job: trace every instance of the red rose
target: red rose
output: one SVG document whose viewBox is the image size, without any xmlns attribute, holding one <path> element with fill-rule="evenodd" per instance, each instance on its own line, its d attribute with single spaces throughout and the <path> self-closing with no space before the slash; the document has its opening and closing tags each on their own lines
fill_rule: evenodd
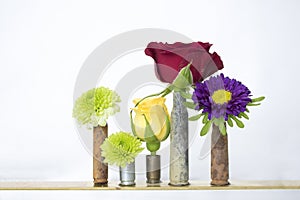
<svg viewBox="0 0 300 200">
<path fill-rule="evenodd" d="M 212 44 L 199 42 L 187 43 L 187 44 L 179 42 L 173 44 L 152 42 L 150 42 L 145 50 L 145 54 L 152 57 L 156 64 L 156 74 L 159 79 L 163 82 L 172 83 L 181 69 L 186 66 L 192 61 L 191 69 L 194 83 L 202 80 L 219 70 L 223 68 L 223 63 L 220 57 L 217 53 L 209 53 L 209 50 Z"/>
</svg>

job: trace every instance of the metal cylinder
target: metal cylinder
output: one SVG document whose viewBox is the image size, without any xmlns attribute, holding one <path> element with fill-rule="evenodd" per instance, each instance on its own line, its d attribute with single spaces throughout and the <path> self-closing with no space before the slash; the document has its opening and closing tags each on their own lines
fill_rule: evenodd
<svg viewBox="0 0 300 200">
<path fill-rule="evenodd" d="M 120 175 L 120 184 L 118 185 L 123 186 L 131 186 L 135 185 L 135 162 L 133 162 L 128 164 L 124 167 L 120 167 L 119 169 Z"/>
<path fill-rule="evenodd" d="M 107 125 L 104 127 L 98 126 L 93 128 L 93 173 L 94 185 L 96 186 L 100 186 L 104 185 L 108 183 L 108 166 L 103 162 L 104 158 L 101 155 L 101 151 L 100 147 L 108 135 L 108 127 Z"/>
<path fill-rule="evenodd" d="M 152 184 L 160 183 L 161 173 L 161 164 L 160 155 L 147 155 L 146 158 L 146 168 L 147 172 L 146 173 L 147 179 L 147 183 Z"/>
<path fill-rule="evenodd" d="M 182 104 L 186 101 L 179 92 L 173 92 L 173 108 L 171 114 L 171 120 L 170 145 L 170 167 L 169 171 L 170 185 L 177 186 L 183 186 L 189 184 L 189 172 L 188 149 L 188 115 L 187 108 Z"/>
<path fill-rule="evenodd" d="M 225 136 L 222 135 L 219 130 L 219 126 L 213 125 L 213 127 L 211 141 L 211 185 L 220 186 L 229 185 L 228 178 L 229 180 L 229 171 L 228 152 L 228 139 L 227 135 Z"/>
</svg>

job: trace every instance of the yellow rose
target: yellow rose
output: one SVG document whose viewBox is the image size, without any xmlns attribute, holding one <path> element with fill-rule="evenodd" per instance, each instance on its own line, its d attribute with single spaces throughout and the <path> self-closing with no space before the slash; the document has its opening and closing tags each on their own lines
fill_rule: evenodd
<svg viewBox="0 0 300 200">
<path fill-rule="evenodd" d="M 149 151 L 153 152 L 159 150 L 160 142 L 166 140 L 170 132 L 170 118 L 165 102 L 166 99 L 162 97 L 157 98 L 148 98 L 139 103 L 137 107 L 133 108 L 135 115 L 134 119 L 132 121 L 132 125 L 133 133 L 139 138 L 147 143 L 147 147 Z M 141 99 L 134 99 L 134 104 L 138 103 Z"/>
</svg>

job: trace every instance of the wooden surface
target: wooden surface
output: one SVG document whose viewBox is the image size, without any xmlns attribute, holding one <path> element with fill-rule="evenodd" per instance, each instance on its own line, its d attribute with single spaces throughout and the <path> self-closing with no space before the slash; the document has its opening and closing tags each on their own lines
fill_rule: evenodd
<svg viewBox="0 0 300 200">
<path fill-rule="evenodd" d="M 280 189 L 278 190 L 287 189 L 300 189 L 300 181 L 231 181 L 231 185 L 222 187 L 212 186 L 209 185 L 209 181 L 190 181 L 191 185 L 181 187 L 169 186 L 166 181 L 158 185 L 150 186 L 143 182 L 138 182 L 136 186 L 130 187 L 122 187 L 115 183 L 108 184 L 108 186 L 98 187 L 94 187 L 93 182 L 5 182 L 1 181 L 0 184 L 0 190 L 263 190 Z"/>
</svg>

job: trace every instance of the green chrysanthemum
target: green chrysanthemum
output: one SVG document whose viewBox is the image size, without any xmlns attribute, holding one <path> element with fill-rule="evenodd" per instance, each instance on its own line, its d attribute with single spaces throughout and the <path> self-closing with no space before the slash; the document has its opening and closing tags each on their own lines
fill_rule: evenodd
<svg viewBox="0 0 300 200">
<path fill-rule="evenodd" d="M 128 164 L 134 161 L 135 158 L 144 148 L 141 147 L 142 144 L 140 140 L 132 135 L 128 133 L 124 132 L 119 132 L 111 135 L 107 138 L 105 140 L 101 146 L 102 151 L 102 155 L 105 159 L 104 158 L 104 162 L 109 164 L 124 167 Z"/>
<path fill-rule="evenodd" d="M 105 126 L 107 121 L 108 117 L 117 113 L 120 109 L 117 103 L 121 101 L 119 96 L 116 92 L 104 87 L 100 87 L 89 90 L 81 95 L 76 101 L 73 110 L 73 117 L 77 119 L 78 123 L 82 125 L 86 125 L 89 128 L 94 127 L 99 125 L 101 126 Z"/>
</svg>

